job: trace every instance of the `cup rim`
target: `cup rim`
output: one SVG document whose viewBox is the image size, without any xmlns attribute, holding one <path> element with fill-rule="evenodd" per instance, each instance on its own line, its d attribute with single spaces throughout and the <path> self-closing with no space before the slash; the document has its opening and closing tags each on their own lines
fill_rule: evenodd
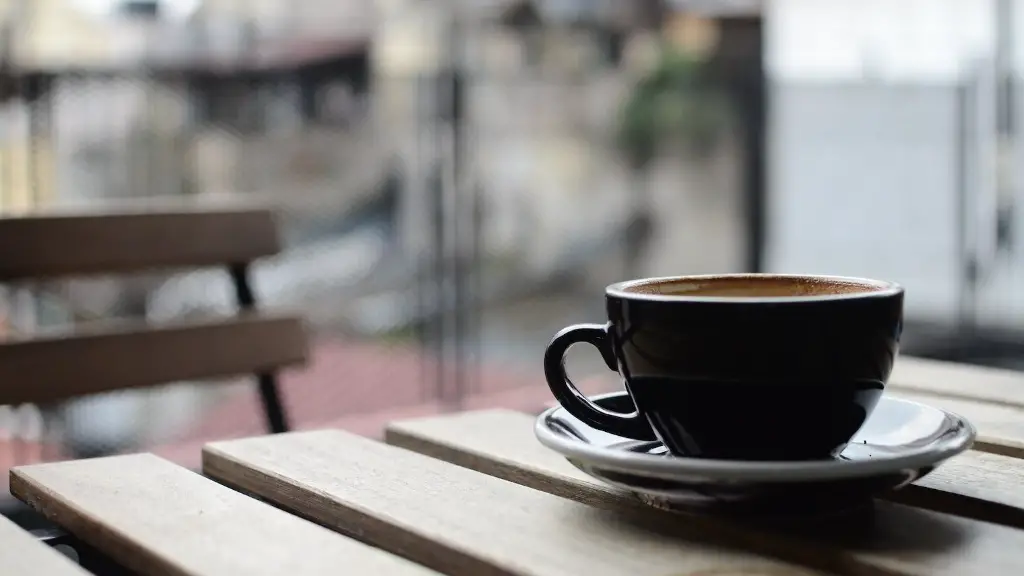
<svg viewBox="0 0 1024 576">
<path fill-rule="evenodd" d="M 629 300 L 654 302 L 739 304 L 766 303 L 780 304 L 787 303 L 803 303 L 885 298 L 897 295 L 905 291 L 899 283 L 858 277 L 831 275 L 771 273 L 727 273 L 720 274 L 682 275 L 636 279 L 619 282 L 607 286 L 605 290 L 606 296 Z M 638 286 L 666 282 L 729 279 L 771 279 L 804 279 L 864 285 L 875 289 L 858 292 L 796 296 L 701 296 L 650 294 L 627 291 Z"/>
</svg>

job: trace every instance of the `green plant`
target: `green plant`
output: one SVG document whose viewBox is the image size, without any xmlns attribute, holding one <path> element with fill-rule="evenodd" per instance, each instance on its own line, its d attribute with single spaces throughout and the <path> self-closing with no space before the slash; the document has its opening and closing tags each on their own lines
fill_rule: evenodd
<svg viewBox="0 0 1024 576">
<path fill-rule="evenodd" d="M 705 62 L 665 47 L 656 66 L 636 84 L 622 110 L 617 137 L 619 147 L 626 155 L 634 168 L 642 168 L 656 156 L 659 150 L 666 146 L 678 146 L 700 155 L 712 149 L 717 138 L 724 133 L 731 119 L 731 111 L 727 96 L 709 81 Z"/>
</svg>

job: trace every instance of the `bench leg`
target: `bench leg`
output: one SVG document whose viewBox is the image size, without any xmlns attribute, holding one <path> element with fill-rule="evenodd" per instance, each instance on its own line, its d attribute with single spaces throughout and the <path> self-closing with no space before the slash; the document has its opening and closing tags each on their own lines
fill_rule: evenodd
<svg viewBox="0 0 1024 576">
<path fill-rule="evenodd" d="M 85 570 L 99 576 L 137 576 L 137 574 L 115 562 L 102 553 L 60 529 L 32 531 L 39 540 L 54 548 L 75 560 Z"/>
<path fill-rule="evenodd" d="M 276 374 L 272 373 L 261 373 L 256 375 L 258 388 L 269 430 L 273 433 L 287 432 L 289 428 L 278 388 Z M 235 288 L 237 301 L 239 308 L 244 311 L 254 310 L 256 306 L 256 301 L 251 285 L 248 264 L 237 264 L 230 267 L 231 278 Z"/>
</svg>

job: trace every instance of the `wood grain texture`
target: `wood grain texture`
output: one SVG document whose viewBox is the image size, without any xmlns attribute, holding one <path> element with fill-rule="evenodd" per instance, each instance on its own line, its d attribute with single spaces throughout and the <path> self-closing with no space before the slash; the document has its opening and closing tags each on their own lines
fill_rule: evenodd
<svg viewBox="0 0 1024 576">
<path fill-rule="evenodd" d="M 863 570 L 903 574 L 937 574 L 998 573 L 1012 566 L 1024 566 L 1024 554 L 998 551 L 1001 546 L 1024 544 L 1024 531 L 891 503 L 878 502 L 868 531 L 856 532 L 857 519 L 830 518 L 827 525 L 749 526 L 770 542 L 771 552 L 785 557 L 814 556 L 810 551 L 801 549 L 800 540 L 811 539 L 823 551 L 849 550 L 856 565 Z M 561 456 L 543 447 L 533 436 L 533 416 L 504 410 L 491 410 L 393 423 L 387 430 L 386 438 L 389 443 L 544 491 L 600 506 L 641 505 L 630 495 L 607 486 L 578 471 Z M 984 502 L 959 501 L 959 508 L 990 513 L 995 509 L 1018 522 L 1022 497 L 1011 489 L 1014 483 L 1020 485 L 1020 468 L 1014 459 L 988 455 L 973 455 L 953 462 L 925 488 L 921 498 L 939 506 L 954 496 L 948 491 L 961 482 L 985 476 L 986 481 L 967 490 L 968 498 L 985 497 Z M 984 471 L 973 470 L 974 465 L 986 467 Z"/>
<path fill-rule="evenodd" d="M 540 445 L 533 435 L 533 416 L 506 410 L 489 410 L 395 422 L 386 428 L 385 439 L 389 443 L 462 466 L 570 498 L 598 504 L 623 497 L 621 492 L 595 480 L 570 464 L 559 454 Z M 915 484 L 888 495 L 886 499 L 927 509 L 1020 528 L 1024 527 L 1024 461 L 1005 456 L 970 451 L 949 461 Z"/>
<path fill-rule="evenodd" d="M 302 321 L 296 317 L 252 314 L 233 318 L 150 327 L 121 323 L 105 323 L 70 334 L 46 334 L 24 339 L 11 339 L 0 342 L 0 404 L 41 403 L 97 392 L 200 378 L 213 378 L 274 369 L 303 362 L 306 358 L 308 343 Z"/>
<path fill-rule="evenodd" d="M 257 495 L 289 510 L 450 575 L 591 576 L 634 574 L 673 576 L 705 574 L 788 574 L 799 576 L 817 572 L 711 542 L 715 531 L 699 530 L 670 516 L 642 514 L 636 509 L 611 510 L 588 506 L 341 431 L 294 433 L 210 444 L 203 450 L 204 473 L 226 484 Z"/>
<path fill-rule="evenodd" d="M 342 573 L 405 576 L 432 574 L 426 569 L 379 550 L 364 545 L 226 488 L 208 479 L 151 455 L 140 454 L 15 468 L 11 474 L 12 493 L 85 542 L 137 573 L 156 576 L 212 576 L 216 575 L 277 576 L 335 575 Z"/>
<path fill-rule="evenodd" d="M 905 504 L 1014 527 L 1024 529 L 1024 466 L 1024 461 L 1011 457 L 974 451 L 970 451 L 947 462 L 913 485 L 888 495 L 887 499 Z"/>
<path fill-rule="evenodd" d="M 1024 373 L 1016 371 L 902 356 L 897 359 L 889 384 L 895 390 L 956 399 L 973 400 L 1024 408 Z"/>
<path fill-rule="evenodd" d="M 991 403 L 913 392 L 903 389 L 894 389 L 886 393 L 894 397 L 902 398 L 938 407 L 958 414 L 968 419 L 977 429 L 978 437 L 974 445 L 975 450 L 1019 458 L 1024 458 L 1024 410 L 1011 405 L 999 405 Z"/>
<path fill-rule="evenodd" d="M 34 536 L 0 515 L 0 575 L 9 576 L 88 576 L 88 573 L 62 554 L 41 542 Z"/>
<path fill-rule="evenodd" d="M 246 262 L 279 252 L 280 244 L 273 212 L 265 208 L 248 208 L 236 206 L 210 206 L 197 204 L 180 204 L 169 210 L 157 212 L 105 206 L 106 214 L 96 209 L 39 213 L 0 218 L 0 281 L 49 278 L 154 269 L 209 266 Z"/>
</svg>

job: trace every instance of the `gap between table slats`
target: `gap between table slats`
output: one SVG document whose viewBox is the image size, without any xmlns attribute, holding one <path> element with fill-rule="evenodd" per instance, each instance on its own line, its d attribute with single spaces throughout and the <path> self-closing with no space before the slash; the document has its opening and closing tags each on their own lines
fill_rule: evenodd
<svg viewBox="0 0 1024 576">
<path fill-rule="evenodd" d="M 533 416 L 506 410 L 493 410 L 391 423 L 385 433 L 386 442 L 462 466 L 567 497 L 591 503 L 622 498 L 621 492 L 593 479 L 570 464 L 560 455 L 540 445 L 533 435 Z M 1024 528 L 1024 492 L 1019 488 L 1024 482 L 1024 461 L 1003 456 L 970 451 L 949 461 L 915 484 L 887 495 L 886 500 L 1018 528 Z"/>
<path fill-rule="evenodd" d="M 747 550 L 764 548 L 765 538 L 724 526 L 683 524 L 676 517 L 623 506 L 615 510 L 588 506 L 341 431 L 312 431 L 213 443 L 203 450 L 203 470 L 208 476 L 339 531 L 451 575 L 552 576 L 619 576 L 627 573 L 648 576 L 693 576 L 712 574 L 743 576 L 771 576 L 821 574 L 799 564 L 808 564 L 832 573 L 850 565 L 847 555 L 816 550 L 788 563 L 722 544 L 726 540 Z"/>
<path fill-rule="evenodd" d="M 401 550 L 424 563 L 454 552 L 471 555 L 452 564 L 432 566 L 449 573 L 481 573 L 468 568 L 509 566 L 498 574 L 554 574 L 548 565 L 572 550 L 576 574 L 660 573 L 670 554 L 677 554 L 673 576 L 724 555 L 724 551 L 708 552 L 694 542 L 719 543 L 819 569 L 848 574 L 959 576 L 966 573 L 1024 573 L 1024 531 L 881 501 L 859 514 L 808 521 L 754 525 L 717 517 L 670 514 L 637 505 L 635 501 L 568 474 L 575 487 L 561 489 L 566 499 L 547 493 L 565 477 L 568 464 L 558 457 L 560 468 L 534 467 L 525 477 L 547 478 L 547 484 L 530 484 L 534 490 L 406 450 L 386 446 L 340 431 L 319 431 L 215 443 L 204 448 L 204 472 L 224 483 L 264 497 L 280 506 L 390 550 Z M 646 532 L 642 539 L 621 529 L 625 518 L 631 527 L 656 526 L 658 532 Z M 515 453 L 477 459 L 483 468 L 496 458 L 516 467 Z M 570 497 L 591 490 L 588 506 Z M 489 434 L 475 428 L 466 432 L 478 441 Z M 514 433 L 532 435 L 530 426 Z M 668 541 L 657 534 L 676 534 Z"/>
<path fill-rule="evenodd" d="M 504 410 L 493 410 L 393 423 L 385 432 L 388 443 L 544 491 L 599 506 L 630 504 L 643 506 L 630 495 L 598 482 L 572 466 L 561 456 L 543 447 L 533 436 L 533 416 Z M 927 487 L 912 487 L 906 493 L 916 497 L 893 500 L 910 504 L 927 503 L 935 508 L 960 515 L 971 514 L 1013 525 L 1021 525 L 1021 504 L 1024 499 L 1015 488 L 1019 483 L 1021 466 L 1016 460 L 994 455 L 971 453 L 934 472 L 935 478 L 927 477 Z M 963 522 L 962 526 L 977 536 L 980 544 L 990 537 L 1019 539 L 1024 536 L 1024 531 L 980 522 L 967 518 L 954 519 L 950 515 L 881 502 L 877 504 L 898 525 L 907 528 L 900 535 L 906 539 L 924 538 L 947 522 Z M 934 557 L 915 555 L 916 560 L 929 566 L 930 570 L 904 557 L 900 570 L 957 574 L 941 558 L 956 563 L 967 551 L 951 549 L 933 551 Z M 858 561 L 877 568 L 881 558 L 868 553 L 857 556 Z M 963 565 L 964 573 L 985 573 L 993 567 Z M 950 492 L 954 486 L 967 496 Z M 902 552 L 895 552 L 890 560 L 899 558 Z M 840 525 L 844 520 L 832 519 Z M 886 542 L 879 534 L 879 542 Z"/>
<path fill-rule="evenodd" d="M 342 572 L 380 576 L 425 576 L 433 572 L 398 557 L 367 546 L 226 488 L 208 479 L 152 455 L 142 454 L 19 467 L 11 471 L 11 490 L 13 494 L 86 543 L 133 571 L 150 576 L 217 576 L 231 574 L 250 576 L 333 576 Z"/>
<path fill-rule="evenodd" d="M 41 542 L 34 536 L 4 517 L 0 517 L 0 575 L 7 576 L 90 576 L 87 572 L 58 551 Z"/>
</svg>

